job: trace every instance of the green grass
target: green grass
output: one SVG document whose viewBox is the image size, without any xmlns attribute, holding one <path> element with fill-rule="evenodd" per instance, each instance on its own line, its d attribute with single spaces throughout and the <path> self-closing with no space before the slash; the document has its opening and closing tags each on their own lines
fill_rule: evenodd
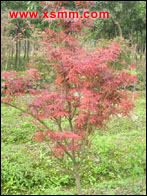
<svg viewBox="0 0 147 196">
<path fill-rule="evenodd" d="M 145 195 L 145 184 L 146 156 L 145 157 L 146 147 L 145 135 L 146 121 L 145 114 L 146 108 L 145 92 L 140 92 L 139 98 L 135 101 L 136 107 L 132 113 L 132 118 L 128 118 L 112 119 L 112 122 L 108 124 L 107 130 L 97 130 L 92 147 L 81 171 L 82 185 L 84 194 L 89 195 Z M 33 139 L 33 135 L 36 131 L 34 125 L 27 120 L 31 118 L 21 116 L 21 113 L 15 109 L 2 104 L 2 124 L 1 128 L 2 132 L 2 175 L 2 195 L 76 195 L 76 192 L 73 178 L 60 169 L 56 162 L 56 160 L 50 157 L 45 143 L 36 143 Z M 50 126 L 54 126 L 54 124 L 50 122 Z"/>
</svg>

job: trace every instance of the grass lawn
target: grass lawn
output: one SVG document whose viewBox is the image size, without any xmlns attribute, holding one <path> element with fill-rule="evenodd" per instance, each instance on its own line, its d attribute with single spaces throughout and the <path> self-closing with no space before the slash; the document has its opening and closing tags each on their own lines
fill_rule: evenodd
<svg viewBox="0 0 147 196">
<path fill-rule="evenodd" d="M 108 124 L 108 128 L 105 130 L 98 130 L 87 158 L 84 163 L 83 167 L 81 171 L 82 185 L 84 194 L 89 195 L 146 195 L 146 181 L 145 177 L 146 163 L 146 131 L 145 133 L 146 125 L 146 105 L 145 92 L 141 92 L 139 92 L 139 98 L 135 101 L 136 107 L 132 113 L 132 118 L 128 118 L 124 117 L 119 119 L 112 119 L 112 122 Z M 2 142 L 2 172 L 1 176 L 2 182 L 2 195 L 77 195 L 73 177 L 60 170 L 59 166 L 56 164 L 56 160 L 48 156 L 48 152 L 46 149 L 46 144 L 33 141 L 33 135 L 36 131 L 33 124 L 27 120 L 31 117 L 23 117 L 19 111 L 15 109 L 2 104 L 2 118 L 1 122 Z"/>
</svg>

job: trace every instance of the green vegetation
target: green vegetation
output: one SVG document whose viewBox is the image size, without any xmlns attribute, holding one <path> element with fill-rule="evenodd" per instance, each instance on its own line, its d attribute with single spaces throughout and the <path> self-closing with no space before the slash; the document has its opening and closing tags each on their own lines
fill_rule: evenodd
<svg viewBox="0 0 147 196">
<path fill-rule="evenodd" d="M 145 148 L 146 150 L 145 141 L 145 127 L 146 122 L 145 115 L 145 107 L 146 103 L 145 96 L 145 92 L 139 92 L 139 98 L 135 101 L 136 107 L 132 113 L 131 118 L 112 119 L 112 122 L 107 126 L 109 131 L 99 130 L 93 142 L 94 144 L 90 151 L 89 156 L 84 163 L 84 169 L 80 173 L 83 185 L 84 193 L 88 195 L 92 194 L 95 195 L 145 195 L 145 175 L 146 163 Z M 74 188 L 74 181 L 71 176 L 65 175 L 64 171 L 61 171 L 56 162 L 55 158 L 49 158 L 48 153 L 47 143 L 38 143 L 33 140 L 33 134 L 36 132 L 32 123 L 27 121 L 29 117 L 21 116 L 21 113 L 15 109 L 2 104 L 2 195 L 70 195 L 76 195 L 76 192 Z"/>
<path fill-rule="evenodd" d="M 95 6 L 90 8 L 90 11 L 109 11 L 110 15 L 110 19 L 94 19 L 90 29 L 84 29 L 82 34 L 73 32 L 70 33 L 78 39 L 82 47 L 91 52 L 103 48 L 107 48 L 107 45 L 115 42 L 119 44 L 122 51 L 118 61 L 111 64 L 116 70 L 127 70 L 133 74 L 137 75 L 139 82 L 128 87 L 126 89 L 133 93 L 136 91 L 140 95 L 135 101 L 136 106 L 132 112 L 130 118 L 124 117 L 116 118 L 112 119 L 105 129 L 97 130 L 93 142 L 91 149 L 87 152 L 87 156 L 80 170 L 80 174 L 83 192 L 86 195 L 146 195 L 146 181 L 145 177 L 146 167 L 146 120 L 145 116 L 146 112 L 146 102 L 145 96 L 146 82 L 146 1 L 96 1 Z M 1 186 L 2 190 L 2 195 L 77 195 L 74 178 L 58 165 L 57 159 L 53 156 L 49 150 L 47 142 L 38 143 L 34 139 L 34 135 L 38 130 L 35 125 L 30 122 L 33 118 L 29 116 L 23 116 L 20 111 L 12 107 L 2 104 L 1 126 L 2 158 Z M 43 19 L 16 19 L 10 20 L 8 11 L 36 11 L 40 12 L 44 7 L 44 11 L 52 11 L 41 1 L 1 1 L 2 24 L 1 43 L 2 72 L 14 71 L 25 71 L 31 68 L 38 68 L 39 72 L 44 78 L 39 81 L 32 89 L 49 88 L 53 90 L 52 84 L 55 84 L 56 74 L 48 53 L 48 48 L 46 51 L 43 41 L 46 36 L 45 31 L 48 27 L 59 33 L 62 28 L 57 21 L 48 22 L 48 21 L 43 22 Z M 22 106 L 26 107 L 26 101 L 30 101 L 30 94 L 19 97 L 19 101 L 22 102 Z M 66 9 L 72 10 L 76 10 L 75 2 L 71 1 L 68 5 L 64 5 Z M 57 128 L 54 122 L 50 120 L 47 123 L 51 129 Z M 7 89 L 6 83 L 2 79 L 2 96 L 4 96 L 3 91 Z M 63 118 L 64 127 L 68 127 L 68 122 Z M 71 167 L 71 162 L 67 160 L 67 166 Z M 59 45 L 52 45 L 56 48 Z"/>
</svg>

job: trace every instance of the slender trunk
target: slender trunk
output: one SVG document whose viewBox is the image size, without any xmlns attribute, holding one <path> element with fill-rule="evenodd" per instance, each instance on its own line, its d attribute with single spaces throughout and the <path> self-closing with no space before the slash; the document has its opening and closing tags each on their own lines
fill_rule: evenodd
<svg viewBox="0 0 147 196">
<path fill-rule="evenodd" d="M 105 40 L 105 32 L 106 34 L 105 29 L 105 20 L 104 22 L 103 31 L 104 33 L 103 36 Z"/>
<path fill-rule="evenodd" d="M 18 41 L 16 39 L 16 50 L 15 63 L 15 69 L 17 69 L 18 57 Z"/>
<path fill-rule="evenodd" d="M 26 59 L 26 52 L 27 48 L 26 47 L 26 38 L 24 41 L 24 59 Z"/>
<path fill-rule="evenodd" d="M 114 26 L 115 33 L 115 37 L 117 37 L 117 33 L 116 26 Z"/>
<path fill-rule="evenodd" d="M 143 38 L 142 29 L 140 29 L 141 38 L 140 43 L 140 60 L 142 60 L 142 47 L 143 43 L 142 45 L 143 41 Z"/>
<path fill-rule="evenodd" d="M 9 49 L 9 61 L 11 58 L 11 49 Z"/>
<path fill-rule="evenodd" d="M 122 30 L 119 23 L 117 23 L 118 28 L 120 36 L 120 37 L 124 37 L 122 35 Z"/>
<path fill-rule="evenodd" d="M 13 60 L 14 50 L 14 48 L 12 46 L 11 53 L 11 60 Z"/>
<path fill-rule="evenodd" d="M 123 35 L 121 27 L 119 22 L 115 20 L 114 19 L 114 23 L 117 25 L 118 29 L 120 38 L 121 37 L 123 37 Z"/>
<path fill-rule="evenodd" d="M 138 45 L 138 31 L 136 31 L 136 42 Z"/>
<path fill-rule="evenodd" d="M 74 174 L 76 186 L 77 188 L 78 195 L 82 195 L 82 191 L 80 179 L 79 173 L 76 167 L 75 166 L 75 171 L 74 169 L 75 173 Z"/>
<path fill-rule="evenodd" d="M 18 43 L 19 43 L 18 49 L 19 47 L 18 52 L 18 64 L 20 67 L 20 60 L 21 48 L 21 41 L 19 39 Z"/>
<path fill-rule="evenodd" d="M 29 54 L 30 50 L 29 52 L 30 48 L 30 43 L 28 39 L 27 42 L 27 61 L 29 61 Z"/>
<path fill-rule="evenodd" d="M 136 51 L 136 55 L 135 56 L 137 62 L 138 59 L 137 57 L 138 53 L 138 44 L 139 46 L 138 39 L 138 31 L 136 31 L 136 46 L 137 44 Z"/>
</svg>

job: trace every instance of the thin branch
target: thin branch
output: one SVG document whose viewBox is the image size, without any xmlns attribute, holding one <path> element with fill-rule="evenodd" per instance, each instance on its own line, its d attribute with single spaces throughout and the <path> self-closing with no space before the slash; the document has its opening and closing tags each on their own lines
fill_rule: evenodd
<svg viewBox="0 0 147 196">
<path fill-rule="evenodd" d="M 41 120 L 37 118 L 36 117 L 36 116 L 29 112 L 24 110 L 23 109 L 18 107 L 15 105 L 8 103 L 1 102 L 12 107 L 19 110 L 20 111 L 24 113 L 26 113 L 33 117 L 34 118 L 42 124 L 44 125 L 44 128 L 45 126 L 48 130 L 50 128 Z"/>
<path fill-rule="evenodd" d="M 26 111 L 12 104 L 8 103 L 1 102 L 12 107 L 19 110 L 20 111 L 24 113 L 26 113 L 30 115 L 37 120 L 42 124 L 48 129 L 50 128 L 41 120 L 35 117 L 35 115 L 33 115 L 33 114 Z M 61 147 L 64 151 L 71 159 L 73 162 L 73 157 L 72 156 L 67 150 L 62 148 L 62 144 L 59 142 L 57 142 Z"/>
</svg>

